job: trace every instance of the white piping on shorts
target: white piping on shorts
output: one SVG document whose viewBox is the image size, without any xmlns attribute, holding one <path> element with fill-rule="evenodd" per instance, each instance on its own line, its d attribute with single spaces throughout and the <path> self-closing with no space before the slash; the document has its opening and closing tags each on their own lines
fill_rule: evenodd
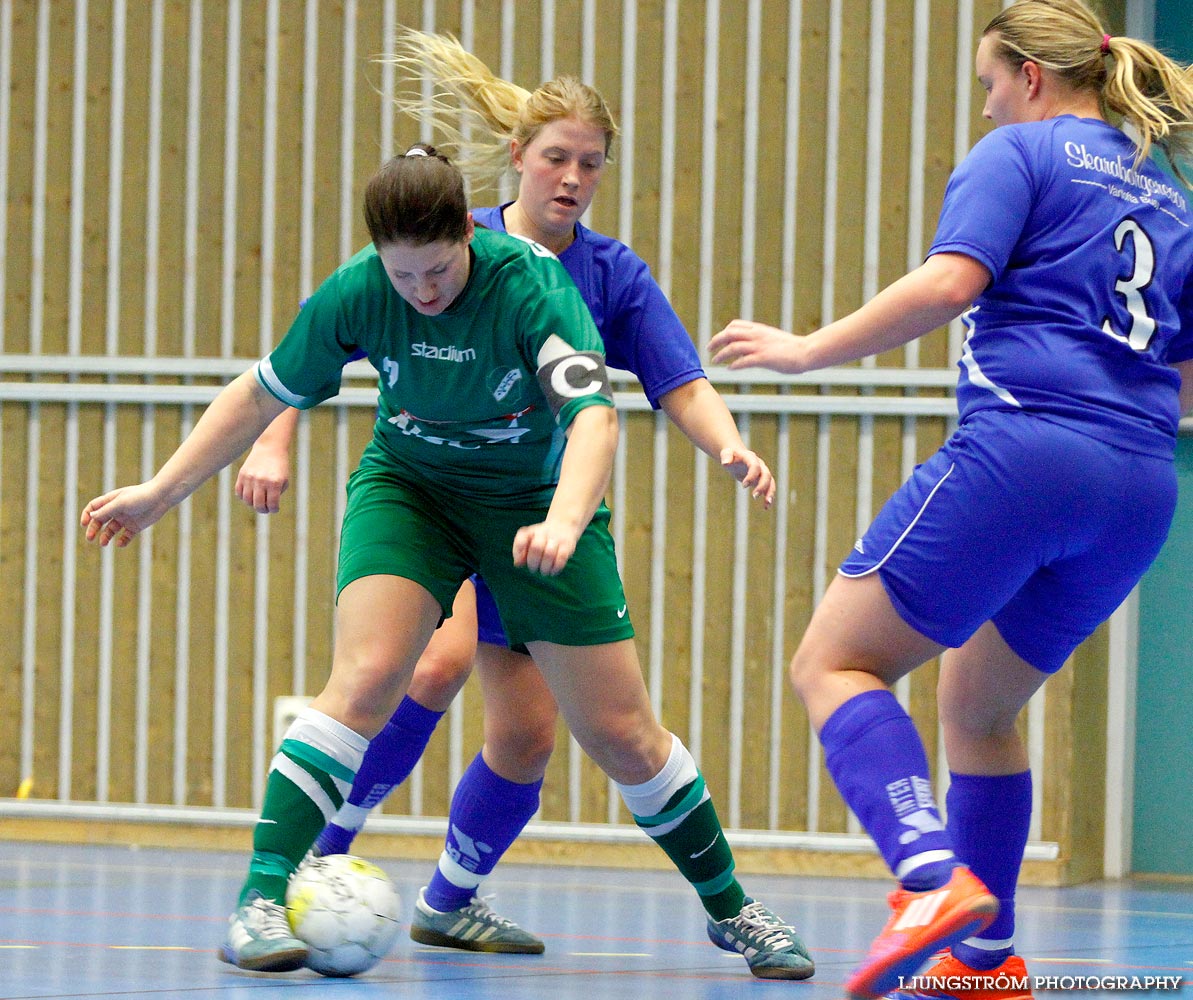
<svg viewBox="0 0 1193 1000">
<path fill-rule="evenodd" d="M 891 556 L 915 526 L 936 493 L 955 468 L 955 463 L 953 463 L 932 489 L 912 520 L 890 548 L 876 564 L 860 573 L 848 573 L 838 568 L 838 573 L 842 576 L 850 578 L 860 578 L 873 573 L 880 569 Z"/>
</svg>

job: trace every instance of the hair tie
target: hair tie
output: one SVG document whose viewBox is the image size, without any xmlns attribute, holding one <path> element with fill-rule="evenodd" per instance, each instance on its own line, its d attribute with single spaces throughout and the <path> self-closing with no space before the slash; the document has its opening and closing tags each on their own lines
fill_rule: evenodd
<svg viewBox="0 0 1193 1000">
<path fill-rule="evenodd" d="M 420 147 L 413 147 L 404 154 L 406 157 L 417 156 L 427 157 L 429 155 L 427 151 Z"/>
<path fill-rule="evenodd" d="M 1101 53 L 1104 55 L 1108 54 L 1110 50 L 1110 41 L 1112 36 L 1109 34 L 1104 34 L 1102 40 L 1100 48 Z"/>
</svg>

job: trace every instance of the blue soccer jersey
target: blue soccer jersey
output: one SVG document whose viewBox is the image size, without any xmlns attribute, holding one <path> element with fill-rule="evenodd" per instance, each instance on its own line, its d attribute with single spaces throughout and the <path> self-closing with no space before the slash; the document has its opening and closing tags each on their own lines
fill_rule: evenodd
<svg viewBox="0 0 1193 1000">
<path fill-rule="evenodd" d="M 577 224 L 573 243 L 558 256 L 581 293 L 605 345 L 608 365 L 629 371 L 637 377 L 652 407 L 658 408 L 658 399 L 676 387 L 705 376 L 698 355 L 690 336 L 651 275 L 647 264 L 627 245 Z M 505 232 L 503 212 L 507 205 L 472 210 L 475 222 L 488 228 Z"/>
<path fill-rule="evenodd" d="M 648 265 L 627 245 L 576 223 L 574 240 L 559 256 L 592 315 L 605 347 L 607 364 L 633 373 L 638 379 L 652 407 L 659 408 L 659 398 L 674 389 L 705 375 L 693 342 L 675 312 L 650 273 Z M 473 577 L 477 592 L 478 633 L 481 641 L 496 645 L 505 645 L 504 630 L 488 588 L 479 577 Z M 503 213 L 508 204 L 472 210 L 473 218 L 480 226 L 506 233 Z"/>
<path fill-rule="evenodd" d="M 964 318 L 969 331 L 960 363 L 958 404 L 962 420 L 975 410 L 994 407 L 1030 411 L 1117 446 L 1159 456 L 1172 455 L 1178 419 L 1177 392 L 1179 377 L 1169 364 L 1193 356 L 1193 230 L 1189 191 L 1152 158 L 1135 167 L 1135 146 L 1125 134 L 1105 122 L 1066 115 L 1044 121 L 1003 126 L 984 136 L 950 178 L 931 254 L 958 251 L 988 267 L 994 279 Z"/>
</svg>

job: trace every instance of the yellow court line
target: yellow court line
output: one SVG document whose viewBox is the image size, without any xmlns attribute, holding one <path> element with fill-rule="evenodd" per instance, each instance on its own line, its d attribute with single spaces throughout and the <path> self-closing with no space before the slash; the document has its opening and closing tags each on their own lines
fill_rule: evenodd
<svg viewBox="0 0 1193 1000">
<path fill-rule="evenodd" d="M 35 950 L 40 946 L 30 945 L 19 945 L 14 944 L 10 945 L 0 945 L 0 949 L 7 950 Z"/>
</svg>

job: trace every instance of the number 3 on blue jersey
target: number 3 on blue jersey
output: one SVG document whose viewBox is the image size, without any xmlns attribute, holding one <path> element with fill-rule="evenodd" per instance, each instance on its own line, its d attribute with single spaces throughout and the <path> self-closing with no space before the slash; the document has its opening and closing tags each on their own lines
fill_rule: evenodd
<svg viewBox="0 0 1193 1000">
<path fill-rule="evenodd" d="M 1117 279 L 1114 286 L 1116 293 L 1124 297 L 1131 320 L 1131 326 L 1126 337 L 1114 331 L 1110 318 L 1104 320 L 1102 328 L 1106 334 L 1138 351 L 1146 350 L 1156 328 L 1156 322 L 1148 313 L 1142 292 L 1151 282 L 1154 273 L 1155 261 L 1153 245 L 1143 228 L 1133 219 L 1123 219 L 1114 231 L 1115 247 L 1121 255 L 1124 251 L 1126 238 L 1130 234 L 1134 252 L 1134 267 L 1127 277 Z"/>
</svg>

